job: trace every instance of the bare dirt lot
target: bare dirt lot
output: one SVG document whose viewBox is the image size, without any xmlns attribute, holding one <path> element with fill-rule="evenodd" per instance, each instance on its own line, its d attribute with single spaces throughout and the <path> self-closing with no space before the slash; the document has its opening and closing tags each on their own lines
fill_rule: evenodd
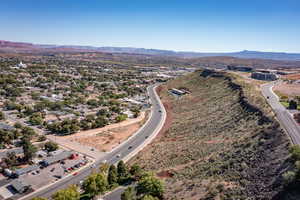
<svg viewBox="0 0 300 200">
<path fill-rule="evenodd" d="M 57 141 L 61 141 L 63 146 L 66 146 L 72 149 L 77 147 L 84 146 L 95 148 L 99 151 L 106 152 L 111 150 L 118 145 L 124 141 L 133 134 L 146 122 L 149 113 L 142 112 L 138 118 L 129 119 L 120 123 L 114 124 L 109 125 L 102 128 L 94 129 L 85 131 L 81 131 L 75 134 L 66 136 L 55 136 L 58 138 Z M 81 145 L 71 145 L 77 143 Z M 80 149 L 77 150 L 80 152 Z"/>
<path fill-rule="evenodd" d="M 289 80 L 300 80 L 300 73 L 295 74 L 285 75 L 282 77 Z"/>
<path fill-rule="evenodd" d="M 300 84 L 294 84 L 284 83 L 280 83 L 282 84 L 278 84 L 273 88 L 275 92 L 279 94 L 284 95 L 291 97 L 300 96 Z"/>
</svg>

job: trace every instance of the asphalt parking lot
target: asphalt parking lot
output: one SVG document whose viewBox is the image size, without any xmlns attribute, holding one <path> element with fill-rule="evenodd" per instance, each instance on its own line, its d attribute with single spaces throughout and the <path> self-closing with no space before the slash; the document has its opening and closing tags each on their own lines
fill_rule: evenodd
<svg viewBox="0 0 300 200">
<path fill-rule="evenodd" d="M 88 160 L 86 160 L 81 154 L 78 158 L 74 159 L 68 159 L 63 162 L 57 163 L 49 166 L 40 170 L 29 173 L 25 175 L 20 176 L 19 179 L 31 185 L 34 190 L 36 190 L 44 186 L 52 183 L 64 177 L 69 174 L 77 175 L 74 171 L 78 170 L 79 169 L 85 165 L 83 162 L 87 164 Z M 76 164 L 78 164 L 78 166 L 74 167 Z M 82 164 L 79 164 L 77 163 L 82 163 Z"/>
</svg>

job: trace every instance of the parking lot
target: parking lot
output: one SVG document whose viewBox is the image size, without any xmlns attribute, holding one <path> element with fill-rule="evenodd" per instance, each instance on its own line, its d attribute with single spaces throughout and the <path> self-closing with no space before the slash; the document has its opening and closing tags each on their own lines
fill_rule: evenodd
<svg viewBox="0 0 300 200">
<path fill-rule="evenodd" d="M 66 176 L 66 175 L 74 173 L 74 175 L 76 174 L 74 171 L 82 167 L 87 164 L 88 164 L 89 160 L 85 159 L 83 156 L 79 155 L 76 159 L 68 159 L 62 162 L 56 163 L 42 169 L 37 170 L 27 174 L 20 176 L 19 179 L 31 185 L 34 190 L 38 189 L 46 185 L 54 182 Z"/>
<path fill-rule="evenodd" d="M 66 159 L 62 161 L 52 164 L 46 167 L 42 167 L 43 165 L 39 168 L 26 174 L 20 175 L 19 178 L 12 179 L 8 179 L 1 175 L 0 178 L 1 185 L 0 186 L 0 200 L 18 196 L 19 194 L 11 186 L 12 182 L 18 180 L 31 186 L 32 190 L 37 190 L 43 187 L 61 179 L 68 175 L 76 176 L 77 172 L 76 171 L 85 166 L 91 163 L 92 161 L 88 159 L 84 156 L 80 154 L 72 154 L 76 156 L 70 156 L 71 158 Z"/>
</svg>

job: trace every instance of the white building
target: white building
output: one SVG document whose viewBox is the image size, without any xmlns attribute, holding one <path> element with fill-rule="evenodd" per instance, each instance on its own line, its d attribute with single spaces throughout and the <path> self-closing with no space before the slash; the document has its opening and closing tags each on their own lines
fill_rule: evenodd
<svg viewBox="0 0 300 200">
<path fill-rule="evenodd" d="M 18 68 L 27 68 L 27 65 L 22 63 L 22 60 L 20 63 L 15 66 Z"/>
</svg>

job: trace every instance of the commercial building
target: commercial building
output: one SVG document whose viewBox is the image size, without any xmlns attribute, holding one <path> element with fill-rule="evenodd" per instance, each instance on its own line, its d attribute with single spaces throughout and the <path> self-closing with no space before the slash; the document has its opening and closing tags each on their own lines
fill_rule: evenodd
<svg viewBox="0 0 300 200">
<path fill-rule="evenodd" d="M 30 187 L 30 185 L 18 179 L 16 179 L 12 181 L 11 184 L 11 185 L 13 188 L 15 190 L 19 193 L 23 193 L 27 191 Z"/>
<path fill-rule="evenodd" d="M 37 165 L 30 165 L 30 166 L 23 168 L 22 168 L 15 170 L 13 174 L 17 177 L 19 177 L 21 175 L 26 174 L 32 171 L 40 169 L 39 168 L 39 166 Z"/>
<path fill-rule="evenodd" d="M 235 71 L 250 72 L 254 69 L 253 68 L 245 66 L 238 66 L 228 65 L 227 68 L 229 70 Z"/>
<path fill-rule="evenodd" d="M 251 78 L 261 80 L 269 81 L 273 81 L 278 79 L 278 76 L 276 74 L 272 73 L 255 72 L 254 72 L 251 74 Z"/>
<path fill-rule="evenodd" d="M 59 162 L 68 158 L 72 155 L 72 152 L 68 151 L 64 151 L 64 152 L 58 154 L 47 158 L 42 161 L 42 165 L 47 166 L 48 166 L 55 163 Z"/>
</svg>

